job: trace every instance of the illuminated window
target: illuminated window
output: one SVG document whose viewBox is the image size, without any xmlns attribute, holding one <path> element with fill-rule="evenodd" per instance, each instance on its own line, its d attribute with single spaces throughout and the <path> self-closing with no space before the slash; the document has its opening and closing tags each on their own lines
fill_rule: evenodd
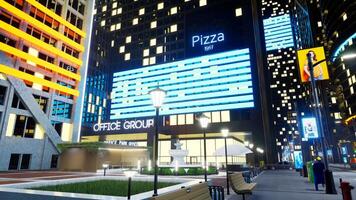
<svg viewBox="0 0 356 200">
<path fill-rule="evenodd" d="M 345 20 L 346 22 L 347 18 L 348 18 L 346 13 L 344 13 L 342 17 L 344 22 Z"/>
<path fill-rule="evenodd" d="M 156 57 L 150 57 L 149 62 L 150 66 L 151 65 L 156 63 Z"/>
<path fill-rule="evenodd" d="M 171 25 L 170 28 L 170 32 L 176 32 L 177 30 L 177 24 L 173 24 L 175 25 Z"/>
<path fill-rule="evenodd" d="M 121 14 L 122 12 L 122 8 L 118 8 L 117 10 L 117 14 Z"/>
<path fill-rule="evenodd" d="M 116 10 L 112 10 L 112 14 L 110 15 L 115 16 L 117 14 L 117 10 L 115 9 Z"/>
<path fill-rule="evenodd" d="M 162 2 L 160 3 L 158 3 L 157 8 L 159 10 L 163 9 L 164 7 L 164 3 Z"/>
<path fill-rule="evenodd" d="M 112 8 L 116 8 L 117 6 L 117 2 L 115 2 L 112 4 Z"/>
<path fill-rule="evenodd" d="M 145 66 L 149 64 L 149 58 L 144 58 L 143 61 L 143 66 Z"/>
<path fill-rule="evenodd" d="M 177 125 L 177 115 L 170 115 L 170 125 L 172 126 Z"/>
<path fill-rule="evenodd" d="M 156 28 L 157 26 L 157 21 L 153 21 L 153 23 L 152 21 L 150 27 L 152 28 Z"/>
<path fill-rule="evenodd" d="M 96 96 L 96 105 L 99 105 L 100 99 L 100 97 L 98 96 Z"/>
<path fill-rule="evenodd" d="M 103 102 L 103 107 L 106 107 L 106 99 L 104 97 Z"/>
<path fill-rule="evenodd" d="M 230 111 L 221 111 L 221 122 L 230 122 Z"/>
<path fill-rule="evenodd" d="M 352 85 L 350 88 L 350 93 L 351 95 L 354 94 L 354 89 Z"/>
<path fill-rule="evenodd" d="M 110 31 L 114 31 L 115 29 L 115 25 L 111 25 L 110 27 Z"/>
<path fill-rule="evenodd" d="M 114 47 L 114 42 L 116 41 L 112 40 L 111 43 L 111 47 Z"/>
<path fill-rule="evenodd" d="M 145 11 L 145 8 L 141 8 L 139 11 L 139 15 L 144 15 Z"/>
<path fill-rule="evenodd" d="M 38 57 L 39 53 L 39 51 L 31 47 L 29 47 L 28 53 L 33 56 L 36 57 Z M 31 65 L 36 66 L 36 64 L 30 61 L 27 61 L 27 63 Z"/>
<path fill-rule="evenodd" d="M 123 53 L 125 50 L 125 46 L 120 46 L 119 51 L 121 53 Z"/>
<path fill-rule="evenodd" d="M 130 53 L 126 53 L 125 56 L 125 58 L 123 59 L 127 60 L 125 61 L 130 60 Z"/>
<path fill-rule="evenodd" d="M 102 25 L 100 26 L 105 26 L 106 21 L 104 20 L 102 20 L 100 24 Z"/>
<path fill-rule="evenodd" d="M 117 23 L 115 29 L 117 30 L 121 29 L 121 23 Z"/>
<path fill-rule="evenodd" d="M 220 116 L 220 112 L 219 111 L 217 112 L 212 112 L 212 123 L 217 123 L 221 121 Z"/>
<path fill-rule="evenodd" d="M 127 42 L 125 43 L 131 43 L 132 38 L 130 37 L 132 36 L 127 36 L 125 41 Z"/>
<path fill-rule="evenodd" d="M 182 114 L 178 115 L 178 125 L 184 125 L 185 123 L 185 114 Z"/>
<path fill-rule="evenodd" d="M 318 27 L 322 27 L 322 22 L 320 21 L 318 21 Z"/>
<path fill-rule="evenodd" d="M 138 18 L 134 18 L 132 24 L 134 25 L 138 24 Z"/>
<path fill-rule="evenodd" d="M 156 39 L 154 38 L 155 39 L 151 39 L 150 42 L 150 46 L 155 46 L 156 44 Z"/>
<path fill-rule="evenodd" d="M 144 57 L 149 56 L 149 49 L 144 49 L 143 51 L 143 55 Z"/>
<path fill-rule="evenodd" d="M 171 15 L 176 14 L 178 9 L 176 8 L 178 7 L 174 7 L 170 9 L 170 13 Z"/>
<path fill-rule="evenodd" d="M 236 8 L 235 11 L 235 15 L 236 17 L 241 16 L 242 16 L 242 8 Z"/>
<path fill-rule="evenodd" d="M 102 12 L 105 12 L 107 10 L 107 6 L 103 6 L 102 8 Z"/>
<path fill-rule="evenodd" d="M 186 124 L 194 124 L 194 115 L 192 114 L 187 114 L 186 117 Z"/>
<path fill-rule="evenodd" d="M 163 52 L 163 47 L 162 46 L 158 46 L 156 49 L 156 53 L 159 54 Z"/>
<path fill-rule="evenodd" d="M 202 6 L 208 5 L 207 4 L 207 0 L 200 0 L 199 3 L 200 8 Z"/>
</svg>

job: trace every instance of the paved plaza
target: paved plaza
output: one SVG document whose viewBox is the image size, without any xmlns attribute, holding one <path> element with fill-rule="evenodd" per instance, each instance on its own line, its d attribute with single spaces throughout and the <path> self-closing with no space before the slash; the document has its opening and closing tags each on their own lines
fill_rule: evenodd
<svg viewBox="0 0 356 200">
<path fill-rule="evenodd" d="M 247 200 L 299 200 L 303 199 L 312 200 L 342 200 L 341 192 L 339 188 L 339 184 L 338 179 L 341 178 L 345 181 L 351 182 L 351 185 L 356 185 L 356 172 L 349 170 L 341 170 L 335 169 L 334 172 L 335 183 L 338 191 L 338 195 L 325 195 L 322 186 L 320 191 L 315 191 L 313 184 L 308 182 L 307 179 L 301 176 L 296 172 L 292 170 L 287 170 L 265 171 L 253 180 L 257 185 L 252 195 L 247 195 Z M 16 184 L 46 182 L 62 180 L 71 180 L 87 178 L 101 177 L 101 174 L 91 173 L 69 172 L 63 172 L 50 171 L 46 172 L 30 172 L 8 173 L 0 173 L 0 195 L 2 200 L 12 199 L 21 200 L 54 199 L 58 200 L 71 199 L 98 199 L 98 196 L 94 196 L 85 198 L 72 198 L 76 195 L 67 195 L 64 197 L 57 192 L 58 196 L 46 196 L 44 192 L 40 195 L 33 194 L 34 192 L 30 190 L 24 191 L 17 189 L 9 189 L 9 186 L 13 188 Z M 224 174 L 218 174 L 220 175 L 209 176 L 212 184 L 225 186 Z M 225 199 L 234 200 L 234 199 L 239 200 L 243 198 L 239 195 L 236 195 L 231 189 L 231 194 Z M 108 177 L 119 177 L 124 175 L 118 173 L 111 173 Z M 123 199 L 119 197 L 114 198 L 102 196 L 101 199 Z M 196 179 L 198 177 L 184 177 L 188 180 Z M 353 196 L 356 197 L 356 193 L 353 189 Z M 171 177 L 174 179 L 179 179 L 179 177 Z M 138 176 L 143 178 L 146 176 Z"/>
</svg>

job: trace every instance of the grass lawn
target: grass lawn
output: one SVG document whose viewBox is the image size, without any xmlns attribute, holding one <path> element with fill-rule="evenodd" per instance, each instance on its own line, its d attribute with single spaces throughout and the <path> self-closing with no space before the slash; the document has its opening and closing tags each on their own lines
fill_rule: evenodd
<svg viewBox="0 0 356 200">
<path fill-rule="evenodd" d="M 64 192 L 80 193 L 89 194 L 107 195 L 116 196 L 127 196 L 128 186 L 128 181 L 116 180 L 101 180 L 97 181 L 93 181 L 76 183 L 57 185 L 49 186 L 45 186 L 30 188 L 28 189 L 49 191 Z M 153 182 L 133 181 L 131 184 L 131 193 L 132 195 L 153 190 Z M 158 182 L 158 188 L 162 188 L 178 184 L 179 183 L 170 183 Z"/>
</svg>

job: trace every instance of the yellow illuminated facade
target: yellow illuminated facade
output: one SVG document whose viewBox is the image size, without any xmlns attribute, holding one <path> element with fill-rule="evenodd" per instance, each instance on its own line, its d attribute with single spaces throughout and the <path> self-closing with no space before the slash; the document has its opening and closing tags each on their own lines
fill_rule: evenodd
<svg viewBox="0 0 356 200">
<path fill-rule="evenodd" d="M 59 153 L 57 144 L 64 142 L 78 142 L 77 129 L 80 124 L 76 125 L 81 117 L 82 92 L 85 88 L 85 84 L 89 42 L 92 22 L 93 1 L 83 0 L 0 0 L 0 117 L 0 128 L 1 132 L 0 149 L 4 154 L 0 166 L 0 170 L 42 169 L 55 168 L 57 163 Z"/>
</svg>

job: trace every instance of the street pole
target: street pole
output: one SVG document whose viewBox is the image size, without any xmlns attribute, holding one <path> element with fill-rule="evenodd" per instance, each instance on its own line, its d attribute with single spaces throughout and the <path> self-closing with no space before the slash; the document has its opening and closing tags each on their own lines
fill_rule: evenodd
<svg viewBox="0 0 356 200">
<path fill-rule="evenodd" d="M 224 140 L 225 142 L 225 157 L 226 165 L 225 163 L 226 175 L 227 195 L 230 195 L 229 184 L 229 177 L 227 164 L 228 164 L 227 148 L 227 141 L 226 136 Z"/>
<path fill-rule="evenodd" d="M 129 177 L 128 180 L 128 192 L 127 197 L 128 195 L 127 199 L 130 200 L 131 198 L 131 177 Z"/>
<path fill-rule="evenodd" d="M 316 85 L 316 81 L 314 75 L 314 66 L 316 66 L 320 62 L 313 64 L 313 60 L 312 55 L 310 52 L 307 54 L 308 60 L 308 65 L 310 73 L 311 85 L 312 91 L 312 95 L 315 106 L 315 116 L 316 118 L 318 131 L 320 132 L 320 143 L 321 143 L 324 160 L 325 170 L 325 177 L 326 193 L 329 194 L 334 194 L 338 193 L 336 191 L 332 173 L 329 169 L 327 157 L 327 151 L 325 142 L 325 138 L 322 120 L 321 110 L 320 105 L 318 93 Z"/>
<path fill-rule="evenodd" d="M 159 138 L 158 131 L 159 121 L 158 123 L 159 117 L 159 109 L 160 108 L 156 107 L 155 128 L 154 143 L 154 177 L 154 192 L 153 196 L 157 196 L 158 180 L 158 140 Z"/>
<path fill-rule="evenodd" d="M 206 150 L 206 132 L 205 128 L 203 128 L 204 132 L 204 177 L 206 183 L 207 181 L 207 165 Z"/>
</svg>

